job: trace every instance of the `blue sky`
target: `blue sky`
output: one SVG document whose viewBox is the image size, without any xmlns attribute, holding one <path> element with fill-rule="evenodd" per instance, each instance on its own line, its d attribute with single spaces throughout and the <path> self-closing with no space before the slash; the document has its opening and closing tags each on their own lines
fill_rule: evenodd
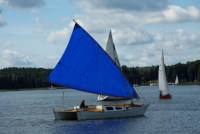
<svg viewBox="0 0 200 134">
<path fill-rule="evenodd" d="M 56 64 L 64 51 L 66 47 L 74 25 L 73 19 L 75 19 L 104 49 L 107 42 L 109 31 L 111 28 L 113 34 L 113 38 L 121 65 L 126 65 L 130 67 L 134 66 L 147 66 L 158 65 L 160 61 L 161 50 L 164 49 L 165 61 L 166 66 L 178 63 L 183 63 L 200 59 L 200 0 L 126 0 L 72 0 L 61 0 L 57 1 L 53 0 L 0 0 L 0 68 L 11 67 L 36 67 L 53 68 Z"/>
</svg>

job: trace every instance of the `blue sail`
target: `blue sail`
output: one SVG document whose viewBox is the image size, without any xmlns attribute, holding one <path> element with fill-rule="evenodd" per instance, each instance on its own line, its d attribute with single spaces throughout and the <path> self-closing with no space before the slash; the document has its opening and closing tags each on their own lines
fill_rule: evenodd
<svg viewBox="0 0 200 134">
<path fill-rule="evenodd" d="M 73 30 L 70 40 L 67 47 L 60 60 L 49 76 L 49 82 L 79 90 L 92 93 L 112 96 L 130 98 L 139 98 L 136 92 L 123 75 L 121 71 L 114 61 L 113 61 L 96 41 L 78 24 L 76 23 Z"/>
</svg>

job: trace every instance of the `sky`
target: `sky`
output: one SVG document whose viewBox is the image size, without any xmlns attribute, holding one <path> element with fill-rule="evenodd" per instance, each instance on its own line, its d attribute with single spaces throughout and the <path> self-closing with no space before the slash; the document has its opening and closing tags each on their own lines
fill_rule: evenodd
<svg viewBox="0 0 200 134">
<path fill-rule="evenodd" d="M 77 22 L 105 49 L 110 29 L 112 31 L 113 39 L 121 65 L 125 65 L 129 67 L 135 67 L 154 66 L 159 65 L 162 50 L 164 51 L 165 61 L 165 65 L 173 65 L 179 63 L 184 63 L 191 61 L 200 60 L 200 0 L 58 0 L 0 0 L 0 69 L 8 67 L 33 67 L 52 68 L 56 65 L 66 48 L 75 24 L 73 18 Z"/>
</svg>

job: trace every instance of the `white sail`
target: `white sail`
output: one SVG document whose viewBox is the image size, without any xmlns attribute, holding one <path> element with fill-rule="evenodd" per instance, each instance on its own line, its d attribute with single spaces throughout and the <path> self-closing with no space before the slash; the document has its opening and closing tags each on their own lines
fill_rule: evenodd
<svg viewBox="0 0 200 134">
<path fill-rule="evenodd" d="M 177 85 L 179 83 L 178 76 L 176 74 L 175 85 Z"/>
<path fill-rule="evenodd" d="M 107 53 L 111 58 L 117 65 L 120 69 L 120 64 L 117 53 L 115 47 L 112 36 L 112 34 L 111 29 L 110 31 L 106 47 L 106 51 Z M 97 99 L 101 101 L 104 100 L 110 100 L 123 99 L 118 97 L 119 98 L 117 98 L 113 96 L 99 95 L 98 94 Z"/>
<path fill-rule="evenodd" d="M 159 81 L 159 92 L 160 90 L 163 96 L 169 94 L 169 92 L 167 82 L 165 70 L 164 60 L 163 49 L 162 51 L 161 62 L 159 66 L 159 70 L 158 74 L 160 75 L 158 75 Z"/>
<path fill-rule="evenodd" d="M 120 67 L 120 63 L 118 57 L 115 47 L 113 40 L 111 31 L 110 30 L 108 41 L 107 42 L 106 51 L 110 57 L 111 57 L 114 62 L 115 60 L 115 62 L 118 66 L 119 67 Z"/>
</svg>

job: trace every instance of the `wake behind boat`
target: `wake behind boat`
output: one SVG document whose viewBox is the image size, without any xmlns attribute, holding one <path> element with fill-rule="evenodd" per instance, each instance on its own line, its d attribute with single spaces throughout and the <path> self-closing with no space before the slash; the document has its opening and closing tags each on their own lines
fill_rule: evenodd
<svg viewBox="0 0 200 134">
<path fill-rule="evenodd" d="M 164 57 L 163 50 L 162 51 L 161 62 L 159 66 L 158 77 L 159 81 L 158 79 L 159 87 L 160 94 L 159 98 L 162 99 L 171 99 L 171 96 L 169 92 L 168 87 L 166 76 L 165 69 L 164 61 Z"/>
<path fill-rule="evenodd" d="M 49 76 L 49 82 L 60 85 L 65 87 L 69 87 L 74 89 L 92 93 L 119 97 L 133 99 L 139 99 L 139 96 L 123 75 L 120 68 L 116 64 L 93 38 L 76 22 L 69 42 L 65 51 L 63 55 Z M 99 119 L 116 118 L 127 117 L 131 117 L 144 115 L 149 105 L 150 104 L 133 104 L 131 100 L 131 104 L 117 104 L 113 102 L 115 104 L 103 105 L 94 105 L 86 107 L 74 106 L 73 108 L 60 110 L 54 109 L 53 111 L 55 119 L 64 120 L 76 120 Z"/>
</svg>

